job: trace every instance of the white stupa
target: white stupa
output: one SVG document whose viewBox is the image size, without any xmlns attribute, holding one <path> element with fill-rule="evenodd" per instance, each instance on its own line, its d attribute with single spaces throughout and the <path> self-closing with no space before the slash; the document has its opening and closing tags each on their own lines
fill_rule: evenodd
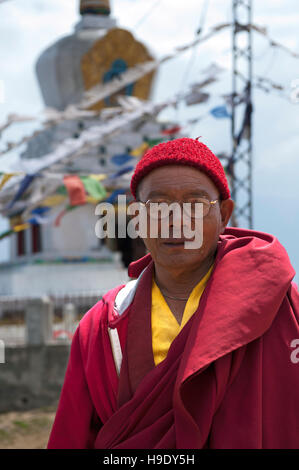
<svg viewBox="0 0 299 470">
<path fill-rule="evenodd" d="M 127 281 L 127 266 L 129 262 L 145 254 L 145 249 L 141 241 L 108 240 L 104 241 L 95 236 L 95 225 L 98 219 L 95 215 L 95 204 L 88 203 L 64 214 L 59 223 L 54 223 L 59 215 L 65 210 L 67 195 L 63 187 L 53 196 L 61 199 L 61 203 L 52 205 L 47 215 L 54 222 L 49 224 L 33 225 L 27 229 L 12 235 L 10 262 L 3 264 L 0 269 L 0 296 L 32 296 L 48 294 L 57 297 L 93 293 L 100 296 L 110 288 Z M 63 110 L 68 106 L 79 102 L 84 92 L 99 83 L 106 83 L 126 69 L 152 58 L 146 47 L 135 39 L 131 33 L 116 26 L 116 21 L 110 16 L 110 4 L 108 0 L 81 0 L 80 5 L 81 19 L 72 34 L 59 40 L 44 51 L 39 58 L 36 65 L 36 72 L 45 107 Z M 122 170 L 122 166 L 114 162 L 113 156 L 127 153 L 141 145 L 144 141 L 161 137 L 161 130 L 167 124 L 159 122 L 153 117 L 148 117 L 134 126 L 129 124 L 123 132 L 110 137 L 97 147 L 89 151 L 63 170 L 68 174 L 98 174 Z M 24 159 L 41 158 L 70 136 L 74 138 L 98 121 L 95 117 L 65 121 L 44 131 L 29 142 L 25 152 L 20 156 Z M 153 87 L 154 74 L 149 74 L 122 90 L 120 94 L 135 96 L 144 100 L 150 99 Z M 115 106 L 115 95 L 95 104 L 91 109 L 96 110 Z M 10 214 L 11 222 L 19 215 Z M 126 182 L 128 189 L 130 173 Z M 136 158 L 132 164 L 138 163 Z"/>
</svg>

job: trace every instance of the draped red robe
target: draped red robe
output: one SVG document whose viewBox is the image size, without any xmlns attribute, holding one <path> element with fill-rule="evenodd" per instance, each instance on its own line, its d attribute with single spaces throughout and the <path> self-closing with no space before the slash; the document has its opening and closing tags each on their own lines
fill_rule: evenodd
<svg viewBox="0 0 299 470">
<path fill-rule="evenodd" d="M 157 367 L 154 363 L 151 342 L 151 285 L 154 263 L 149 254 L 129 266 L 129 276 L 138 277 L 143 270 L 133 300 L 120 316 L 114 303 L 117 294 L 124 286 L 119 286 L 107 293 L 82 319 L 73 338 L 70 356 L 56 416 L 47 448 L 150 449 L 198 449 L 203 448 L 222 449 L 226 448 L 239 449 L 299 448 L 299 353 L 294 348 L 294 340 L 299 339 L 299 297 L 297 286 L 291 281 L 295 273 L 285 250 L 275 237 L 265 233 L 228 227 L 219 240 L 214 267 L 196 312 L 172 343 L 167 356 Z M 117 376 L 107 327 L 117 328 L 123 354 L 120 377 Z"/>
</svg>

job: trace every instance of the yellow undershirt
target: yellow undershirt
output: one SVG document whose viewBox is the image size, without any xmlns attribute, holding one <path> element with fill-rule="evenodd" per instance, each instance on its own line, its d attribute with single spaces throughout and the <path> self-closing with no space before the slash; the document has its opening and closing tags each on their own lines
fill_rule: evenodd
<svg viewBox="0 0 299 470">
<path fill-rule="evenodd" d="M 200 299 L 210 276 L 214 265 L 212 265 L 210 269 L 197 285 L 193 289 L 186 303 L 181 324 L 179 324 L 170 309 L 153 277 L 152 286 L 152 302 L 151 313 L 152 335 L 152 346 L 155 364 L 157 365 L 166 358 L 170 346 L 172 342 L 182 329 L 197 309 Z"/>
</svg>

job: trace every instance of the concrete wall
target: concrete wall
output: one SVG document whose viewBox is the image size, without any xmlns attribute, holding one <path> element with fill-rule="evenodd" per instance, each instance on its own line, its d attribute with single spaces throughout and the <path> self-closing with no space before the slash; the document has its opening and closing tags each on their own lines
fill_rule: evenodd
<svg viewBox="0 0 299 470">
<path fill-rule="evenodd" d="M 58 295 L 62 294 L 98 293 L 99 297 L 109 290 L 128 281 L 127 270 L 121 266 L 120 261 L 111 262 L 107 262 L 83 262 L 55 263 L 33 264 L 27 263 L 16 265 L 12 265 L 0 266 L 0 295 L 25 296 Z M 119 253 L 115 254 L 120 257 Z"/>
<path fill-rule="evenodd" d="M 23 346 L 5 347 L 5 363 L 0 364 L 0 412 L 27 410 L 50 405 L 55 404 L 59 398 L 63 382 L 70 350 L 70 344 L 63 343 L 58 345 L 50 344 L 38 346 L 27 345 Z"/>
</svg>

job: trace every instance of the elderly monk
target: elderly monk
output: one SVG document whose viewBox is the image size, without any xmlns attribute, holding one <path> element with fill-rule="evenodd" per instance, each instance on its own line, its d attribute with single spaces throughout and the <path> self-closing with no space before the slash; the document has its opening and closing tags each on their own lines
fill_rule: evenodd
<svg viewBox="0 0 299 470">
<path fill-rule="evenodd" d="M 107 292 L 83 317 L 74 335 L 68 366 L 56 416 L 47 448 L 146 449 L 246 449 L 299 448 L 299 293 L 292 280 L 295 274 L 285 250 L 275 236 L 257 231 L 227 227 L 233 208 L 226 177 L 220 162 L 207 146 L 197 140 L 182 138 L 157 145 L 148 151 L 137 164 L 131 183 L 132 196 L 148 209 L 152 202 L 179 203 L 183 211 L 189 206 L 190 219 L 198 217 L 192 209 L 199 202 L 203 208 L 201 215 L 203 240 L 200 247 L 186 249 L 186 236 L 174 237 L 174 215 L 168 218 L 170 236 L 152 238 L 146 234 L 144 242 L 150 253 L 129 265 L 128 272 L 132 280 Z M 149 210 L 147 217 L 153 216 Z"/>
</svg>

